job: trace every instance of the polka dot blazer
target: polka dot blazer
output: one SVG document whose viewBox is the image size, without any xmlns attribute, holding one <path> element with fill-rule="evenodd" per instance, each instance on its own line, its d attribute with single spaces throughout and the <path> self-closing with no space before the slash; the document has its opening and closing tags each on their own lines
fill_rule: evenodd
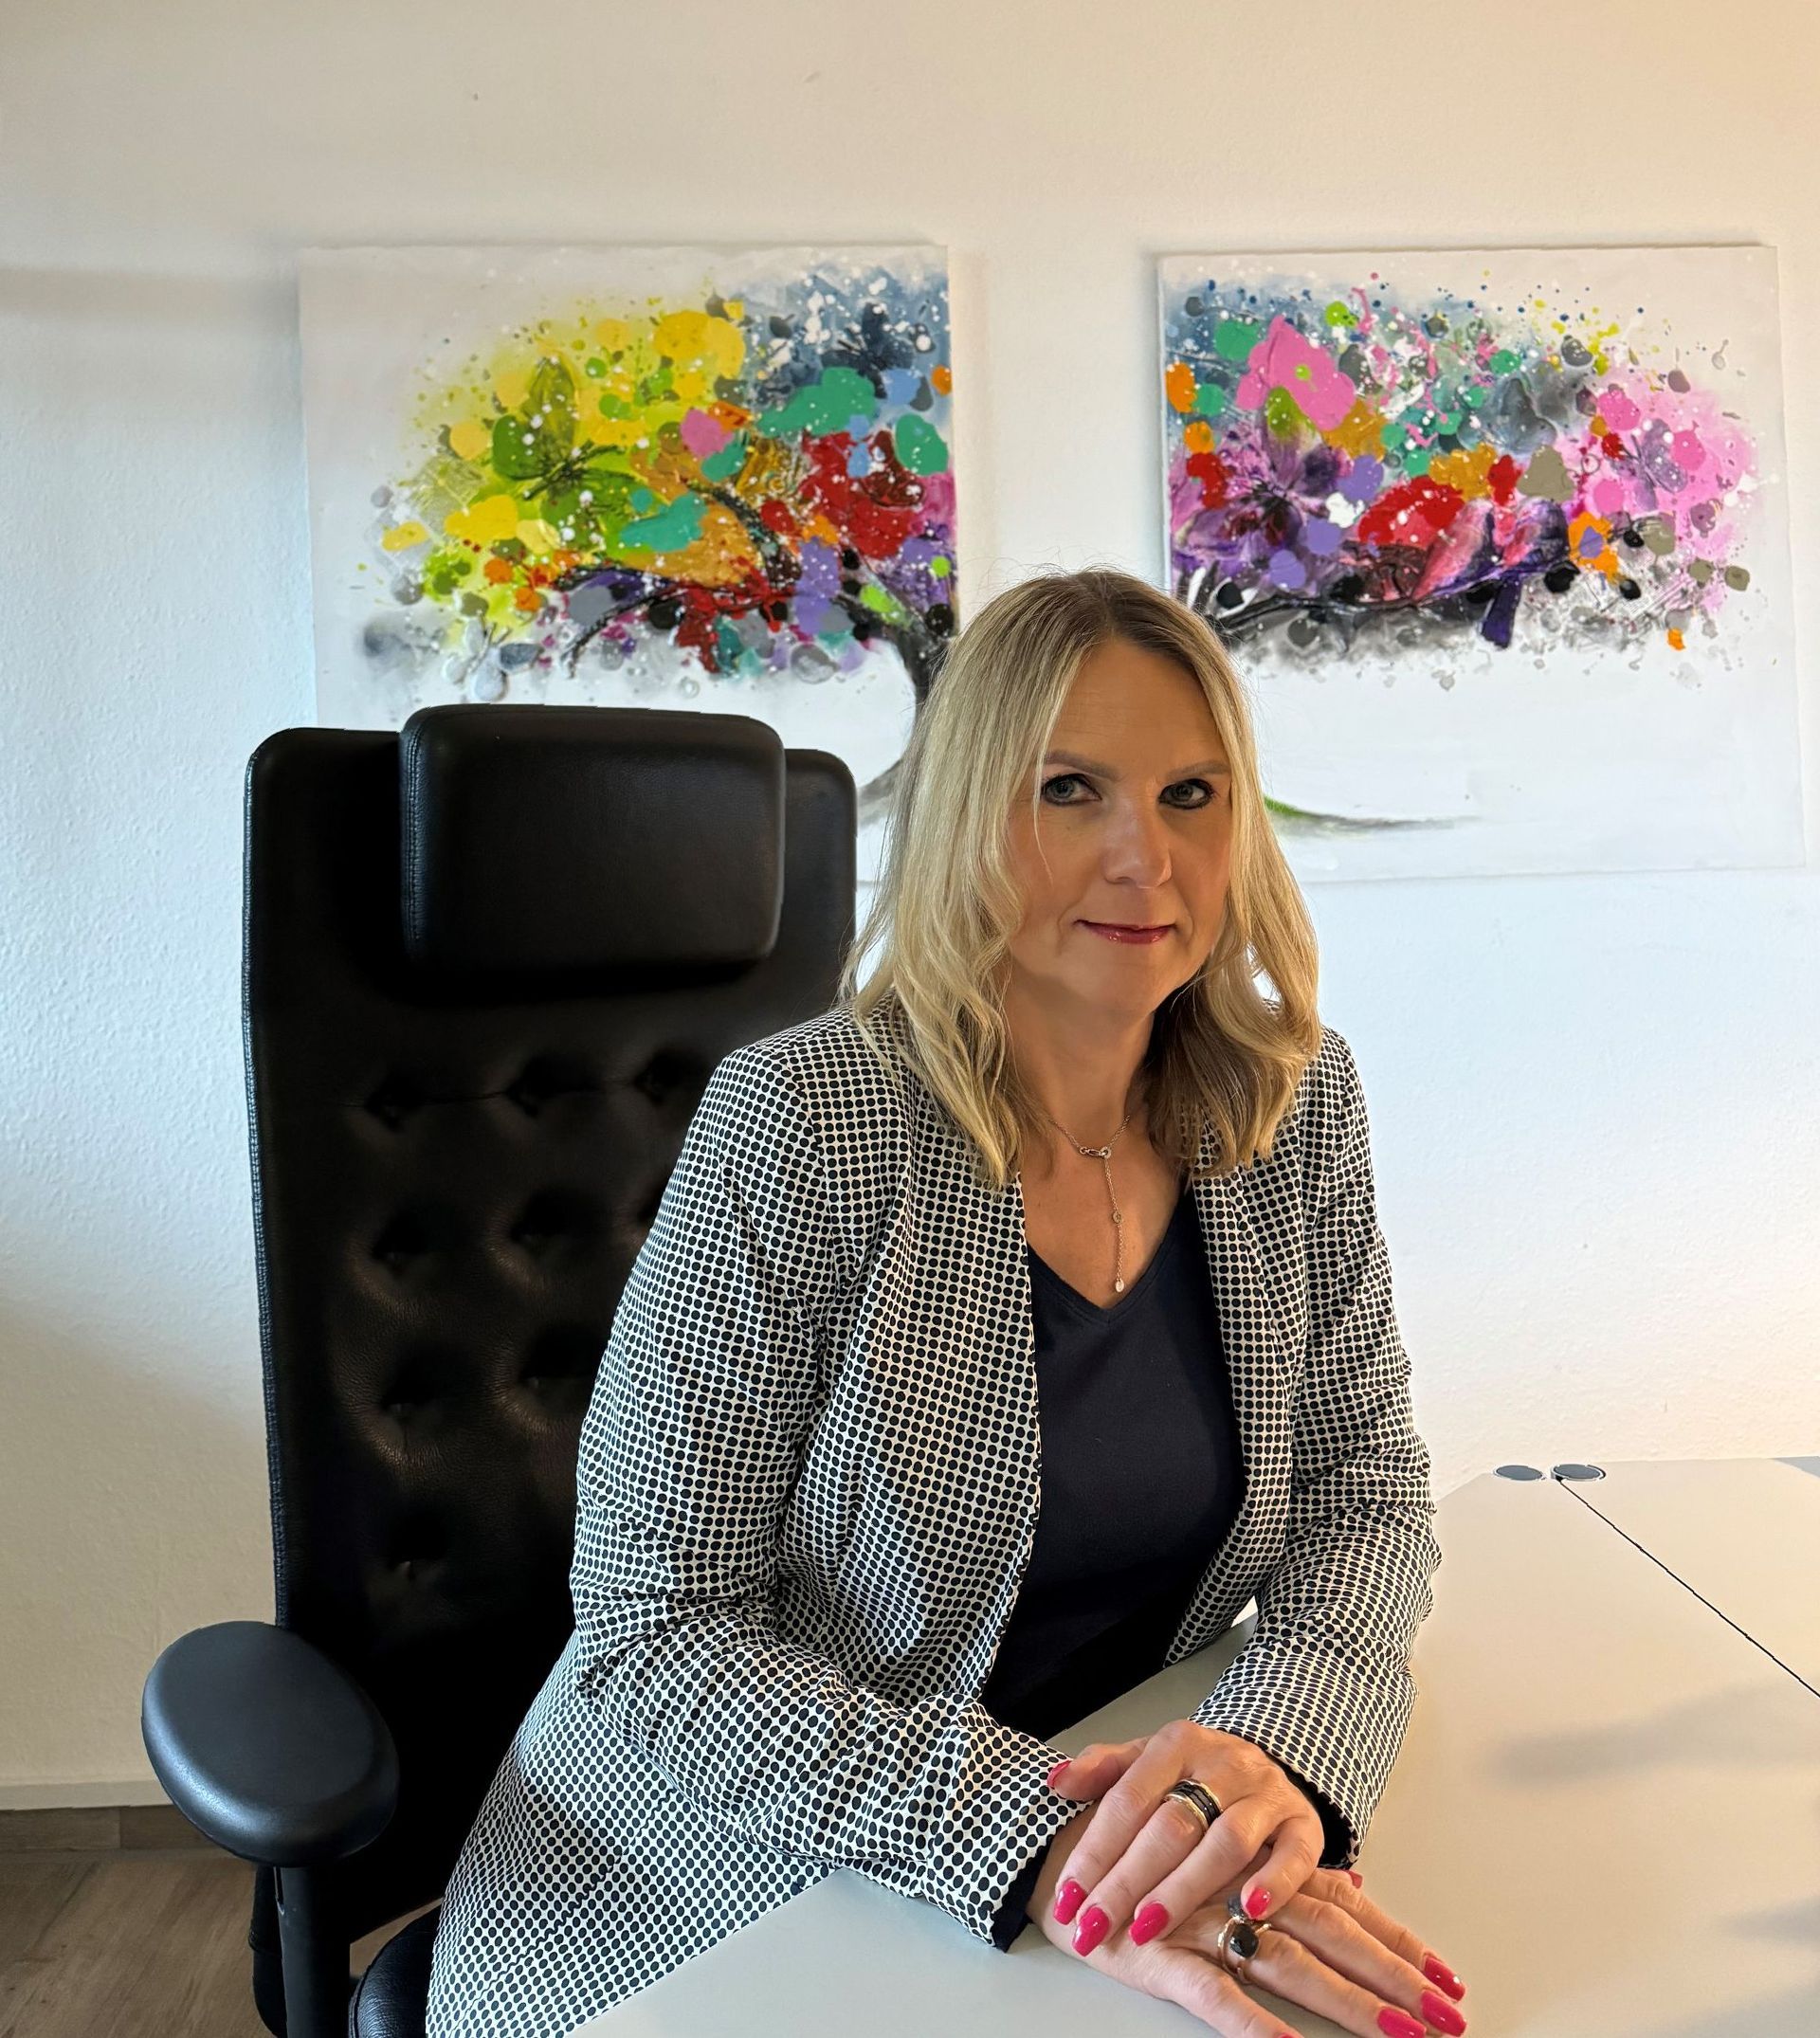
<svg viewBox="0 0 1820 2038">
<path fill-rule="evenodd" d="M 1032 1321 L 1019 1185 L 993 1195 L 975 1181 L 962 1137 L 908 1068 L 877 1058 L 844 1006 L 729 1054 L 713 1072 L 620 1301 L 581 1433 L 572 1589 L 577 1625 L 500 1766 L 450 1878 L 433 1947 L 428 2038 L 557 2038 L 842 1866 L 940 1910 L 983 1942 L 1018 1871 L 1081 1808 L 1046 1785 L 1062 1750 L 998 1722 L 977 1702 L 1032 1546 L 1041 1487 Z M 1192 1717 L 1252 1740 L 1319 1789 L 1344 1818 L 1323 1859 L 1352 1861 L 1403 1738 L 1415 1691 L 1408 1662 L 1437 1563 L 1428 1451 L 1413 1427 L 1386 1248 L 1376 1223 L 1365 1105 L 1350 1047 L 1328 1028 L 1266 1163 L 1192 1188 L 1228 1351 L 1248 1481 L 1244 1509 L 1200 1580 L 1168 1652 L 1172 1664 L 1225 1632 L 1255 1596 L 1257 1629 Z M 880 1017 L 895 1043 L 904 1021 L 890 1001 Z"/>
</svg>

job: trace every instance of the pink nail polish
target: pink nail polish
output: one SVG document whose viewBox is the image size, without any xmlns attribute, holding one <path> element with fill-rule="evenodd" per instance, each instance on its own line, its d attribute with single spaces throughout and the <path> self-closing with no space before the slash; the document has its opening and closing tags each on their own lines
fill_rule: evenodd
<svg viewBox="0 0 1820 2038">
<path fill-rule="evenodd" d="M 1429 2023 L 1452 2038 L 1456 2038 L 1466 2029 L 1466 2023 L 1461 2012 L 1442 1997 L 1430 1992 L 1424 1992 L 1421 2001 L 1423 2012 Z"/>
<path fill-rule="evenodd" d="M 1047 1783 L 1052 1790 L 1059 1790 L 1063 1776 L 1069 1766 L 1065 1759 L 1053 1767 L 1047 1775 Z"/>
<path fill-rule="evenodd" d="M 1164 1929 L 1169 1921 L 1166 1908 L 1151 1901 L 1140 1907 L 1130 1925 L 1129 1937 L 1138 1943 L 1145 1943 Z"/>
<path fill-rule="evenodd" d="M 1376 2021 L 1379 2028 L 1390 2038 L 1426 2038 L 1422 2025 L 1405 2012 L 1391 2006 L 1385 2006 L 1378 2011 Z"/>
<path fill-rule="evenodd" d="M 1431 1980 L 1456 2000 L 1464 1996 L 1465 1986 L 1436 1956 L 1429 1953 L 1423 1964 L 1423 1971 L 1428 1979 Z"/>
<path fill-rule="evenodd" d="M 1075 1951 L 1083 1956 L 1094 1950 L 1104 1937 L 1109 1927 L 1109 1918 L 1098 1904 L 1090 1906 L 1083 1913 L 1072 1940 Z"/>
<path fill-rule="evenodd" d="M 1362 1875 L 1356 1870 L 1350 1868 L 1346 1870 L 1355 1887 L 1362 1887 Z"/>
<path fill-rule="evenodd" d="M 1071 1877 L 1067 1877 L 1059 1884 L 1054 1908 L 1054 1916 L 1057 1921 L 1066 1924 L 1072 1921 L 1087 1892 L 1084 1887 Z"/>
<path fill-rule="evenodd" d="M 1270 1904 L 1271 1899 L 1269 1891 L 1260 1885 L 1254 1888 L 1245 1900 L 1245 1906 L 1247 1916 L 1254 1920 L 1263 1917 Z"/>
</svg>

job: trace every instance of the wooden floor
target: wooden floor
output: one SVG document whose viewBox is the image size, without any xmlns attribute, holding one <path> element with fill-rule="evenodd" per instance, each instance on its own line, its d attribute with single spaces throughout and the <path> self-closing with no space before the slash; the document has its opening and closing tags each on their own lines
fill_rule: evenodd
<svg viewBox="0 0 1820 2038">
<path fill-rule="evenodd" d="M 0 1856 L 0 2033 L 6 2038 L 79 2038 L 79 2034 L 170 2033 L 172 2038 L 264 2038 L 250 1993 L 250 1954 L 246 1943 L 253 1869 L 221 1854 L 173 1850 L 82 1860 L 48 1853 Z"/>
<path fill-rule="evenodd" d="M 169 1807 L 39 1813 L 8 1813 L 0 1822 L 0 2038 L 266 2038 L 251 1995 L 251 1956 L 246 1944 L 253 1867 L 208 1845 Z M 360 1972 L 375 1951 L 417 1911 L 355 1943 L 350 1970 Z"/>
</svg>

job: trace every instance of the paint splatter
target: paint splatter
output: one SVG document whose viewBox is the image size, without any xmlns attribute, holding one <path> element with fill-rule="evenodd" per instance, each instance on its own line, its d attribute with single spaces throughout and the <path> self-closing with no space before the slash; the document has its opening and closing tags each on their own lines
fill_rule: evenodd
<svg viewBox="0 0 1820 2038">
<path fill-rule="evenodd" d="M 410 468 L 374 491 L 373 568 L 388 583 L 365 639 L 371 659 L 393 656 L 405 610 L 422 646 L 427 616 L 446 682 L 467 698 L 502 700 L 536 669 L 622 664 L 659 640 L 712 681 L 791 673 L 810 681 L 850 672 L 880 644 L 895 648 L 921 701 L 944 642 L 955 629 L 955 499 L 949 451 L 950 371 L 945 281 L 868 268 L 792 273 L 737 295 L 629 301 L 593 295 L 506 330 L 483 350 L 428 361 L 409 417 Z"/>
<path fill-rule="evenodd" d="M 1751 584 L 1747 547 L 1758 463 L 1750 433 L 1717 393 L 1721 352 L 1638 344 L 1636 322 L 1553 302 L 1545 289 L 1497 304 L 1443 291 L 1408 302 L 1374 273 L 1363 285 L 1279 278 L 1254 286 L 1176 266 L 1164 272 L 1163 323 L 1170 558 L 1174 591 L 1212 621 L 1228 642 L 1266 636 L 1305 660 L 1346 653 L 1361 632 L 1398 619 L 1450 625 L 1506 650 L 1524 610 L 1549 604 L 1552 641 L 1652 640 L 1677 652 L 1697 622 L 1712 633 L 1728 596 Z"/>
</svg>

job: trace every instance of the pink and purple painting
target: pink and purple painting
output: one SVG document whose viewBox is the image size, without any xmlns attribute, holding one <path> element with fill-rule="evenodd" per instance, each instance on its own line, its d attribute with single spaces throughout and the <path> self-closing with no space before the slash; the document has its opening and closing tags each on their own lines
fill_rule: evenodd
<svg viewBox="0 0 1820 2038">
<path fill-rule="evenodd" d="M 1302 875 L 1356 877 L 1798 863 L 1802 850 L 1774 258 L 1761 247 L 1170 257 L 1159 265 L 1169 583 L 1231 646 L 1257 701 L 1275 825 Z"/>
<path fill-rule="evenodd" d="M 302 335 L 313 527 L 319 719 L 338 726 L 391 726 L 438 700 L 662 706 L 754 715 L 794 744 L 836 751 L 861 790 L 861 883 L 872 881 L 894 770 L 956 612 L 946 264 L 934 249 L 498 248 L 312 250 L 302 261 Z"/>
</svg>

